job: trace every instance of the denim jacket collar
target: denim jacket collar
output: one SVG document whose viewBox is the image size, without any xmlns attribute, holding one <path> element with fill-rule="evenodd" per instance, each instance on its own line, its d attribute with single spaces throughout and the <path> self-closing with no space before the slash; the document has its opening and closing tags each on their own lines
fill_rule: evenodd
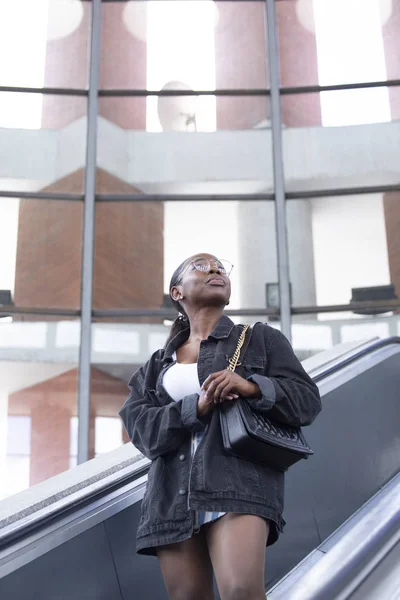
<svg viewBox="0 0 400 600">
<path fill-rule="evenodd" d="M 210 334 L 209 337 L 218 340 L 228 338 L 231 332 L 235 325 L 231 319 L 225 315 L 222 316 L 216 325 L 214 329 Z M 164 358 L 171 358 L 174 352 L 188 339 L 190 333 L 190 329 L 191 328 L 187 327 L 179 332 L 168 344 L 165 350 Z"/>
</svg>

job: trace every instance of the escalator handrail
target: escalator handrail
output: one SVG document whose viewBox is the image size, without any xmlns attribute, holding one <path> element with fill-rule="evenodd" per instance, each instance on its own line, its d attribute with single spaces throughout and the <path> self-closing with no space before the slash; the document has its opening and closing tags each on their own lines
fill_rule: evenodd
<svg viewBox="0 0 400 600">
<path fill-rule="evenodd" d="M 150 466 L 148 463 L 130 470 L 124 469 L 124 475 L 120 473 L 102 485 L 88 492 L 86 487 L 81 489 L 82 493 L 78 498 L 75 493 L 68 503 L 68 497 L 63 499 L 64 500 L 61 504 L 57 501 L 50 505 L 44 513 L 37 514 L 33 514 L 31 519 L 22 519 L 15 522 L 14 526 L 7 527 L 4 532 L 0 531 L 0 551 L 6 547 L 11 543 L 17 542 L 41 528 L 49 525 L 54 521 L 65 517 L 72 512 L 106 496 L 110 494 L 117 489 L 135 482 L 147 474 Z"/>
<path fill-rule="evenodd" d="M 86 487 L 81 489 L 82 494 L 78 499 L 74 493 L 74 497 L 69 504 L 66 497 L 61 508 L 57 501 L 52 504 L 45 513 L 38 514 L 34 514 L 27 524 L 25 519 L 15 522 L 14 527 L 9 526 L 5 532 L 0 532 L 0 550 L 4 548 L 10 544 L 25 538 L 26 536 L 75 510 L 79 507 L 83 507 L 93 501 L 109 494 L 118 488 L 133 482 L 139 479 L 148 473 L 150 464 L 146 464 L 139 467 L 133 465 L 133 469 L 127 473 L 125 471 L 123 475 L 116 473 L 114 478 L 88 494 Z M 335 373 L 363 357 L 385 347 L 395 344 L 400 344 L 400 337 L 394 336 L 383 340 L 375 341 L 360 350 L 351 356 L 339 359 L 330 365 L 322 367 L 320 372 L 313 376 L 313 380 L 317 383 L 326 377 Z"/>
<path fill-rule="evenodd" d="M 284 581 L 278 582 L 269 592 L 269 597 L 278 599 L 282 597 L 288 600 L 331 600 L 350 597 L 353 591 L 370 576 L 374 569 L 389 553 L 400 540 L 400 508 L 398 499 L 400 490 L 400 474 L 398 474 L 383 488 L 362 507 L 363 514 L 345 534 L 330 548 L 324 551 L 321 545 L 323 555 L 317 562 L 302 570 L 300 576 L 296 577 L 296 566 L 288 576 L 293 578 L 293 582 L 280 591 L 279 587 Z M 340 527 L 333 535 L 340 534 Z M 357 513 L 350 518 L 356 517 Z"/>
<path fill-rule="evenodd" d="M 376 341 L 374 341 L 349 356 L 347 356 L 338 359 L 331 364 L 326 365 L 321 368 L 321 371 L 312 376 L 312 378 L 315 383 L 319 383 L 323 379 L 331 375 L 348 366 L 354 362 L 376 351 L 391 345 L 400 344 L 400 336 L 391 336 L 391 337 Z"/>
</svg>

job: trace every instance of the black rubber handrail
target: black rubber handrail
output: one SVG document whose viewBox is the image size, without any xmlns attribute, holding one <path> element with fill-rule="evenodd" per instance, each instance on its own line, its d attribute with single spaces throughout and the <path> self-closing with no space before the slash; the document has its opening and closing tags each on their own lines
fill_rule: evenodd
<svg viewBox="0 0 400 600">
<path fill-rule="evenodd" d="M 312 377 L 315 383 L 319 382 L 323 379 L 333 374 L 363 357 L 385 347 L 395 344 L 400 344 L 400 337 L 396 336 L 393 336 L 388 338 L 374 342 L 356 352 L 350 356 L 339 359 L 334 364 L 322 368 L 321 372 Z"/>
<path fill-rule="evenodd" d="M 85 493 L 85 488 L 82 488 L 82 496 L 72 501 L 61 508 L 54 504 L 54 511 L 50 506 L 48 511 L 27 523 L 20 522 L 20 526 L 16 521 L 16 527 L 2 536 L 0 531 L 0 550 L 8 545 L 12 542 L 20 541 L 31 533 L 41 528 L 50 524 L 56 520 L 66 516 L 74 511 L 78 508 L 82 508 L 94 501 L 100 499 L 118 488 L 133 482 L 148 473 L 149 465 L 147 464 L 135 469 L 128 474 L 118 477 L 118 475 L 111 481 L 91 493 Z M 321 372 L 312 377 L 316 383 L 320 382 L 324 378 L 337 372 L 358 360 L 378 350 L 394 344 L 400 344 L 400 337 L 395 336 L 374 342 L 366 346 L 351 356 L 339 359 L 330 366 L 322 367 Z"/>
</svg>

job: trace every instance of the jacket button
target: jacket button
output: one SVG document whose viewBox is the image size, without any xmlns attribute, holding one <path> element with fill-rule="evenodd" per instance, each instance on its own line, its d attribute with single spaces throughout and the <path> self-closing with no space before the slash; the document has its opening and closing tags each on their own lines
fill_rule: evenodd
<svg viewBox="0 0 400 600">
<path fill-rule="evenodd" d="M 184 461 L 185 459 L 185 455 L 183 454 L 182 453 L 179 457 L 180 461 Z"/>
<path fill-rule="evenodd" d="M 186 495 L 186 490 L 182 488 L 178 490 L 180 491 L 178 492 L 180 496 L 182 496 Z"/>
</svg>

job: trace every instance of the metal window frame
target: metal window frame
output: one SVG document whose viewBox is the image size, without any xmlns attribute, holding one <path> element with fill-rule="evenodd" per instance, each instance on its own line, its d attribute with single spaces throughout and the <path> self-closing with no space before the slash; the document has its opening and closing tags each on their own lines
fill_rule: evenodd
<svg viewBox="0 0 400 600">
<path fill-rule="evenodd" d="M 386 300 L 382 301 L 356 302 L 350 304 L 334 305 L 291 306 L 291 314 L 298 316 L 309 314 L 352 312 L 357 309 L 378 309 L 387 312 L 400 309 L 400 300 Z M 124 309 L 100 309 L 93 308 L 91 312 L 92 320 L 103 320 L 111 318 L 154 317 L 169 319 L 173 318 L 177 315 L 174 311 L 167 309 L 132 309 L 128 308 Z M 32 307 L 9 305 L 0 305 L 0 316 L 25 315 L 68 317 L 81 317 L 81 309 L 61 308 L 52 309 L 47 307 Z M 229 316 L 280 316 L 279 309 L 262 307 L 258 308 L 245 308 L 238 309 L 228 309 L 224 312 Z"/>
<path fill-rule="evenodd" d="M 271 120 L 273 165 L 275 200 L 275 218 L 278 272 L 280 313 L 282 333 L 291 341 L 291 305 L 289 263 L 286 215 L 286 200 L 284 166 L 282 142 L 282 125 L 280 91 L 280 74 L 279 53 L 274 0 L 266 0 L 265 9 L 265 20 L 267 44 L 267 51 L 269 71 L 269 76 L 271 95 Z"/>
<path fill-rule="evenodd" d="M 85 173 L 82 254 L 81 283 L 81 320 L 78 385 L 78 452 L 77 463 L 81 464 L 89 459 L 90 413 L 91 389 L 91 336 L 94 254 L 95 203 L 96 183 L 97 143 L 98 97 L 100 78 L 101 28 L 101 0 L 92 0 L 89 64 L 89 88 L 87 114 L 86 164 Z"/>
<path fill-rule="evenodd" d="M 161 202 L 165 201 L 174 202 L 199 201 L 275 201 L 275 193 L 239 194 L 181 194 L 177 195 L 165 194 L 118 194 L 96 193 L 95 198 L 96 202 Z M 399 192 L 400 184 L 394 184 L 345 188 L 329 188 L 317 190 L 297 190 L 285 193 L 286 200 L 291 200 L 341 196 Z M 80 202 L 84 201 L 84 194 L 50 192 L 24 192 L 0 190 L 0 198 L 8 198 L 56 201 L 71 201 Z"/>
<path fill-rule="evenodd" d="M 99 88 L 98 93 L 98 97 L 104 98 L 111 97 L 154 97 L 211 96 L 234 97 L 252 96 L 259 97 L 271 97 L 271 88 L 222 88 L 210 90 L 161 90 L 122 88 Z M 385 80 L 365 82 L 335 84 L 322 86 L 318 85 L 294 86 L 279 86 L 280 96 L 305 94 L 320 93 L 331 91 L 339 91 L 387 87 L 400 87 L 400 79 Z M 89 93 L 89 89 L 62 87 L 34 87 L 12 86 L 0 86 L 0 93 L 15 93 L 70 96 L 88 97 Z"/>
</svg>

